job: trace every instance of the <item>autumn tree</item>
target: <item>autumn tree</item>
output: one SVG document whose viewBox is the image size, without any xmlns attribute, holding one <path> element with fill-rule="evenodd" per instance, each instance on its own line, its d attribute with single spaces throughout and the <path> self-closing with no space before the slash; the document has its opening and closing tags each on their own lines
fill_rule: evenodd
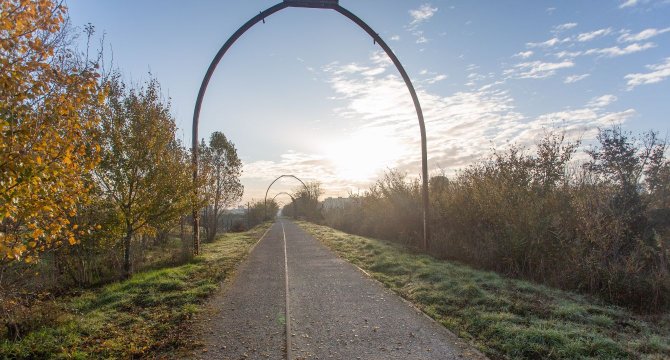
<svg viewBox="0 0 670 360">
<path fill-rule="evenodd" d="M 103 194 L 115 209 L 118 221 L 124 230 L 122 245 L 124 256 L 123 277 L 129 276 L 132 271 L 131 247 L 134 236 L 143 233 L 151 233 L 177 222 L 191 208 L 192 184 L 190 173 L 189 156 L 175 137 L 176 124 L 170 112 L 170 105 L 161 98 L 160 89 L 156 80 L 150 80 L 140 89 L 128 89 L 118 76 L 114 76 L 109 85 L 109 98 L 106 111 L 102 119 L 101 134 L 102 158 L 99 167 L 95 170 L 96 178 L 102 189 Z"/>
<path fill-rule="evenodd" d="M 204 144 L 204 139 L 201 146 L 201 161 L 208 170 L 203 172 L 205 177 L 203 191 L 207 199 L 207 204 L 203 210 L 202 214 L 203 219 L 202 223 L 204 228 L 207 241 L 213 241 L 218 231 L 218 225 L 225 209 L 240 200 L 244 189 L 240 181 L 242 163 L 238 156 L 234 145 L 222 132 L 215 132 L 210 135 L 209 145 Z"/>
<path fill-rule="evenodd" d="M 33 261 L 43 252 L 63 244 L 75 244 L 82 229 L 71 223 L 71 218 L 76 215 L 78 204 L 85 203 L 92 185 L 87 175 L 98 163 L 98 147 L 95 134 L 99 121 L 98 107 L 104 100 L 104 92 L 98 83 L 99 74 L 95 63 L 81 58 L 68 44 L 69 38 L 65 29 L 66 9 L 62 4 L 47 0 L 32 1 L 0 0 L 0 265 L 17 261 Z"/>
</svg>

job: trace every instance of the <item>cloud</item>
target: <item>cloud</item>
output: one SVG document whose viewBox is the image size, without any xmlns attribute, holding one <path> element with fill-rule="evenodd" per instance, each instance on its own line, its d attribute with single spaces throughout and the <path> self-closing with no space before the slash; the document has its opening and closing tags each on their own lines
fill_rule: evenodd
<svg viewBox="0 0 670 360">
<path fill-rule="evenodd" d="M 398 35 L 394 35 L 390 37 L 390 40 L 394 41 L 398 41 L 400 40 L 400 36 Z"/>
<path fill-rule="evenodd" d="M 514 57 L 519 57 L 524 59 L 528 58 L 533 55 L 534 52 L 530 50 L 522 52 L 520 52 L 512 56 Z"/>
<path fill-rule="evenodd" d="M 279 174 L 293 174 L 306 181 L 318 180 L 322 182 L 325 196 L 346 196 L 347 192 L 366 188 L 387 168 L 397 168 L 417 178 L 420 172 L 420 139 L 415 108 L 402 78 L 392 70 L 392 64 L 381 60 L 383 53 L 375 52 L 366 63 L 332 63 L 321 69 L 334 94 L 330 101 L 336 102 L 335 115 L 351 125 L 349 133 L 333 151 L 324 151 L 309 155 L 289 150 L 276 161 L 258 161 L 245 164 L 243 182 L 249 191 L 244 197 L 263 198 L 266 186 Z M 449 173 L 486 158 L 490 153 L 491 147 L 501 147 L 511 142 L 530 147 L 549 130 L 556 129 L 564 132 L 570 140 L 595 135 L 598 128 L 625 121 L 636 113 L 633 109 L 617 112 L 608 112 L 603 109 L 617 99 L 612 95 L 604 95 L 593 99 L 581 108 L 554 111 L 532 117 L 525 116 L 516 109 L 515 100 L 508 91 L 496 88 L 497 82 L 471 91 L 461 91 L 448 96 L 438 95 L 418 84 L 417 91 L 425 117 L 430 170 L 445 169 Z M 376 163 L 374 169 L 340 161 L 343 152 L 356 158 L 365 156 Z M 288 181 L 272 191 L 280 192 L 282 188 L 295 189 L 298 184 Z M 370 70 L 385 66 L 387 71 L 369 75 Z M 567 65 L 545 67 L 560 68 Z"/>
<path fill-rule="evenodd" d="M 565 23 L 563 24 L 557 25 L 553 27 L 553 32 L 557 33 L 572 29 L 578 25 L 577 23 Z"/>
<path fill-rule="evenodd" d="M 554 54 L 554 55 L 560 59 L 563 58 L 573 58 L 579 56 L 583 54 L 583 52 L 579 51 L 570 52 L 568 51 L 561 51 Z"/>
<path fill-rule="evenodd" d="M 646 68 L 650 70 L 650 72 L 644 73 L 635 73 L 629 74 L 624 77 L 627 81 L 627 85 L 629 90 L 631 90 L 636 87 L 642 85 L 657 83 L 662 81 L 669 77 L 670 77 L 670 56 L 662 62 L 658 64 L 646 65 Z"/>
<path fill-rule="evenodd" d="M 618 6 L 621 9 L 629 7 L 633 7 L 638 4 L 639 1 L 637 0 L 626 0 Z"/>
<path fill-rule="evenodd" d="M 580 42 L 584 42 L 593 40 L 599 37 L 605 36 L 611 33 L 613 29 L 609 28 L 603 28 L 605 29 L 601 29 L 589 32 L 581 33 L 577 35 L 576 40 Z"/>
<path fill-rule="evenodd" d="M 516 64 L 513 69 L 506 70 L 503 74 L 516 78 L 533 78 L 535 79 L 546 78 L 554 75 L 557 70 L 574 67 L 575 63 L 570 60 L 566 60 L 564 61 L 555 63 L 538 61 L 528 62 Z"/>
<path fill-rule="evenodd" d="M 614 102 L 618 99 L 615 95 L 614 95 L 609 94 L 594 98 L 587 104 L 587 107 L 592 108 L 603 108 L 609 105 Z"/>
<path fill-rule="evenodd" d="M 562 42 L 562 40 L 561 40 L 556 37 L 555 37 L 543 42 L 537 43 L 530 42 L 525 45 L 528 47 L 541 47 L 545 48 L 552 47 Z"/>
<path fill-rule="evenodd" d="M 643 44 L 635 43 L 622 48 L 615 46 L 607 48 L 594 49 L 590 49 L 584 52 L 585 55 L 599 55 L 607 57 L 616 57 L 630 54 L 650 49 L 656 47 L 655 43 L 648 42 Z"/>
<path fill-rule="evenodd" d="M 415 27 L 421 23 L 426 21 L 433 17 L 438 10 L 438 8 L 433 7 L 427 3 L 422 5 L 417 9 L 409 10 L 409 13 L 412 18 L 410 25 Z"/>
<path fill-rule="evenodd" d="M 577 82 L 582 80 L 591 75 L 589 74 L 581 74 L 579 75 L 572 75 L 568 76 L 564 79 L 564 83 L 568 84 Z"/>
<path fill-rule="evenodd" d="M 646 40 L 651 38 L 665 33 L 670 31 L 670 27 L 662 29 L 650 28 L 641 31 L 641 32 L 634 34 L 630 34 L 629 30 L 625 30 L 621 36 L 619 36 L 618 41 L 621 42 L 636 42 Z"/>
<path fill-rule="evenodd" d="M 461 91 L 449 96 L 440 96 L 420 86 L 417 91 L 424 113 L 428 138 L 429 160 L 432 167 L 438 166 L 452 169 L 466 166 L 485 157 L 492 145 L 502 145 L 511 141 L 526 144 L 533 144 L 544 129 L 557 127 L 568 130 L 579 136 L 600 126 L 605 126 L 616 120 L 623 121 L 634 114 L 634 109 L 621 112 L 605 112 L 601 110 L 617 98 L 608 94 L 594 99 L 582 108 L 548 113 L 534 118 L 527 117 L 515 109 L 515 101 L 509 92 L 489 85 L 470 91 Z M 346 104 L 337 111 L 338 116 L 352 120 L 360 121 L 360 127 L 391 134 L 399 140 L 402 156 L 388 166 L 401 168 L 417 175 L 419 167 L 419 140 L 413 103 L 403 81 L 399 76 L 386 74 L 373 77 L 365 77 L 360 74 L 341 72 L 338 68 L 351 66 L 339 65 L 325 69 L 331 86 L 337 95 L 337 100 Z M 561 68 L 572 67 L 572 63 L 538 63 L 523 68 L 525 72 L 534 71 L 537 77 Z M 358 69 L 370 67 L 357 65 Z"/>
<path fill-rule="evenodd" d="M 440 81 L 447 79 L 447 75 L 443 74 L 440 74 L 426 80 L 427 83 L 429 84 L 433 84 Z"/>
</svg>

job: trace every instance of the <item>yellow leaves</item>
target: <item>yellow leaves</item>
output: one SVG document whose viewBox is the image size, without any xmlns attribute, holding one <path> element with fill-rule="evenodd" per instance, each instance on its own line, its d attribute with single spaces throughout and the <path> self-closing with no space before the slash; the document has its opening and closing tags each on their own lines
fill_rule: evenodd
<svg viewBox="0 0 670 360">
<path fill-rule="evenodd" d="M 45 233 L 41 228 L 36 228 L 38 229 L 33 230 L 31 235 L 32 239 L 36 240 L 36 241 L 40 239 Z"/>
<path fill-rule="evenodd" d="M 58 52 L 56 46 L 66 9 L 51 0 L 0 0 L 0 76 L 0 86 L 4 95 L 1 104 L 3 116 L 0 120 L 0 165 L 0 220 L 3 226 L 0 236 L 0 258 L 34 262 L 42 252 L 64 243 L 74 244 L 78 241 L 72 236 L 72 231 L 77 229 L 68 219 L 77 215 L 78 207 L 88 199 L 91 188 L 86 181 L 87 175 L 99 161 L 98 156 L 90 156 L 87 150 L 98 146 L 92 133 L 98 127 L 99 117 L 87 115 L 104 101 L 106 92 L 96 86 L 98 74 L 90 66 L 75 72 L 59 65 L 59 61 L 52 56 Z"/>
</svg>

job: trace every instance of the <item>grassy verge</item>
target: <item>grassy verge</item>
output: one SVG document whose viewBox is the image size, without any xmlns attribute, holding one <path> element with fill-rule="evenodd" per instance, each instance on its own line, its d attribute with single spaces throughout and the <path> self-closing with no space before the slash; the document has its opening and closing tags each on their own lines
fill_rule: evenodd
<svg viewBox="0 0 670 360">
<path fill-rule="evenodd" d="M 670 314 L 652 317 L 639 316 L 619 307 L 608 306 L 583 296 L 523 281 L 505 278 L 494 273 L 476 270 L 454 262 L 437 260 L 429 256 L 414 254 L 395 244 L 348 234 L 323 226 L 303 222 L 299 225 L 341 256 L 366 271 L 373 277 L 421 309 L 431 317 L 474 345 L 490 357 L 496 359 L 570 359 L 587 358 L 620 359 L 624 358 L 659 359 L 670 359 Z"/>
<path fill-rule="evenodd" d="M 271 224 L 267 223 L 243 233 L 227 234 L 210 244 L 203 244 L 202 251 L 203 255 L 186 264 L 141 272 L 126 281 L 111 284 L 73 297 L 58 299 L 52 305 L 59 315 L 51 324 L 46 325 L 17 341 L 3 340 L 0 344 L 0 358 L 19 359 L 54 358 L 70 359 L 111 358 L 121 359 L 153 356 L 184 345 L 187 338 L 183 329 L 187 320 L 200 309 L 204 299 L 218 288 L 220 281 L 231 274 L 235 267 L 249 252 L 251 248 Z"/>
</svg>

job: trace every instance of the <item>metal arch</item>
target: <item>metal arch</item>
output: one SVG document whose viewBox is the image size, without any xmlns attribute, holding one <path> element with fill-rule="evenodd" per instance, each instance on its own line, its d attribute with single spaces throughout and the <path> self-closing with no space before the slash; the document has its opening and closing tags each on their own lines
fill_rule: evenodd
<svg viewBox="0 0 670 360">
<path fill-rule="evenodd" d="M 307 192 L 309 198 L 311 195 L 309 189 L 303 181 L 297 177 L 293 175 L 281 175 L 275 179 L 268 187 L 265 194 L 264 203 L 264 216 L 267 217 L 267 196 L 270 189 L 273 184 L 280 179 L 286 177 L 291 177 L 299 181 L 303 186 Z"/>
<path fill-rule="evenodd" d="M 201 84 L 197 98 L 193 116 L 192 143 L 193 178 L 197 180 L 198 170 L 198 132 L 199 118 L 202 102 L 209 82 L 213 73 L 221 59 L 228 50 L 249 28 L 273 14 L 288 7 L 303 7 L 333 9 L 351 20 L 369 34 L 375 42 L 379 44 L 392 61 L 403 78 L 414 103 L 420 128 L 422 159 L 423 231 L 423 246 L 426 250 L 429 245 L 429 206 L 428 185 L 427 146 L 425 126 L 422 110 L 416 92 L 410 79 L 403 66 L 390 48 L 376 32 L 362 20 L 346 9 L 339 5 L 337 1 L 309 1 L 286 0 L 263 11 L 248 21 L 241 27 L 225 42 L 212 61 Z M 198 209 L 194 207 L 193 213 L 194 253 L 199 253 L 199 224 Z M 195 193 L 197 198 L 197 189 Z"/>
<path fill-rule="evenodd" d="M 277 193 L 272 199 L 273 201 L 275 200 L 277 196 L 284 194 L 289 196 L 292 200 L 294 203 L 295 201 L 295 199 L 290 193 L 286 192 L 279 192 L 281 193 Z"/>
<path fill-rule="evenodd" d="M 277 196 L 282 195 L 284 194 L 289 196 L 291 198 L 293 206 L 294 206 L 294 218 L 297 218 L 297 203 L 295 199 L 290 193 L 286 192 L 279 192 L 281 193 L 277 193 L 272 199 L 273 202 L 275 200 Z"/>
</svg>

